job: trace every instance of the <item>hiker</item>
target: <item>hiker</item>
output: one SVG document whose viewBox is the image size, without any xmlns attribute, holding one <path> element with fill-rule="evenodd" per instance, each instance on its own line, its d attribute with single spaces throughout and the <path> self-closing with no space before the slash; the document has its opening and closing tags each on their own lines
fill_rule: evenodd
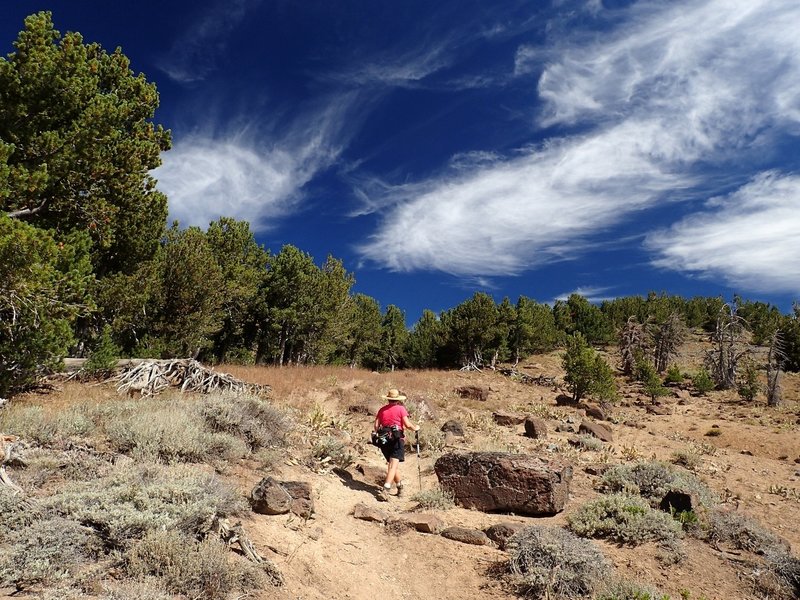
<svg viewBox="0 0 800 600">
<path fill-rule="evenodd" d="M 380 448 L 387 462 L 387 473 L 384 485 L 378 494 L 378 500 L 383 501 L 388 501 L 392 483 L 396 484 L 398 497 L 403 495 L 403 484 L 400 473 L 399 463 L 404 462 L 405 453 L 404 442 L 404 429 L 410 429 L 418 433 L 419 427 L 410 420 L 408 412 L 402 402 L 407 398 L 396 389 L 390 389 L 386 396 L 381 397 L 389 402 L 379 410 L 374 421 L 373 432 L 375 434 L 390 432 L 391 438 L 388 443 L 384 444 Z"/>
</svg>

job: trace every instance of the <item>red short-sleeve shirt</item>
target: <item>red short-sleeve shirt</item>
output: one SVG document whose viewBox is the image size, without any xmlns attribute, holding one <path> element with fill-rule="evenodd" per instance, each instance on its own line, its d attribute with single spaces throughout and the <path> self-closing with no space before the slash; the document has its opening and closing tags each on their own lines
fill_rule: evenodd
<svg viewBox="0 0 800 600">
<path fill-rule="evenodd" d="M 396 426 L 401 430 L 403 430 L 403 418 L 408 416 L 409 414 L 405 407 L 401 404 L 388 404 L 380 409 L 377 414 L 377 419 L 380 426 Z"/>
</svg>

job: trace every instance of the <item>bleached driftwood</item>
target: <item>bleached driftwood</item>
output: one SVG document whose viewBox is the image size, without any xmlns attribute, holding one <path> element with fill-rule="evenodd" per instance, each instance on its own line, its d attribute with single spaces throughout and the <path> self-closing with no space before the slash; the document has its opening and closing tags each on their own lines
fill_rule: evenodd
<svg viewBox="0 0 800 600">
<path fill-rule="evenodd" d="M 217 372 L 192 359 L 176 359 L 174 360 L 144 361 L 126 368 L 114 378 L 119 393 L 138 394 L 142 396 L 153 396 L 170 387 L 177 388 L 184 392 L 197 392 L 202 393 L 223 392 L 268 394 L 270 390 L 269 386 L 246 383 L 228 374 Z"/>
<path fill-rule="evenodd" d="M 5 468 L 5 466 L 13 461 L 21 463 L 23 461 L 14 455 L 16 436 L 0 435 L 0 484 L 10 488 L 15 494 L 22 492 L 21 488 L 12 482 Z"/>
<path fill-rule="evenodd" d="M 242 525 L 238 521 L 235 525 L 231 525 L 227 519 L 219 519 L 216 524 L 217 531 L 222 539 L 228 547 L 237 544 L 246 558 L 251 561 L 261 566 L 274 586 L 282 586 L 285 582 L 282 574 L 271 560 L 263 557 L 258 553 L 253 544 L 244 532 Z"/>
</svg>

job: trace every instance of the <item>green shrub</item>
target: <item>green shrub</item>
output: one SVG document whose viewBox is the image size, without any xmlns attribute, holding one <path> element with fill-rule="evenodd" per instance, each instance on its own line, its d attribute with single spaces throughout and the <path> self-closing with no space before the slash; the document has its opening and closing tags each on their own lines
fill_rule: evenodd
<svg viewBox="0 0 800 600">
<path fill-rule="evenodd" d="M 649 541 L 673 541 L 682 536 L 681 525 L 668 514 L 659 510 L 654 510 L 643 498 L 622 494 L 613 494 L 585 504 L 567 517 L 568 528 L 581 537 L 604 538 L 623 544 L 636 545 Z"/>
<path fill-rule="evenodd" d="M 653 506 L 658 506 L 667 492 L 672 491 L 682 491 L 696 495 L 704 506 L 711 506 L 716 500 L 714 493 L 691 473 L 659 461 L 642 461 L 632 465 L 624 464 L 615 465 L 606 471 L 600 480 L 599 487 L 601 491 L 614 493 L 618 492 L 642 496 Z"/>
<path fill-rule="evenodd" d="M 664 382 L 667 384 L 675 384 L 682 383 L 684 379 L 683 375 L 679 367 L 673 364 L 667 370 Z"/>
<path fill-rule="evenodd" d="M 94 349 L 87 360 L 82 367 L 81 372 L 90 377 L 108 377 L 115 369 L 121 352 L 119 347 L 115 344 L 112 338 L 112 330 L 109 325 L 105 325 Z"/>
<path fill-rule="evenodd" d="M 454 495 L 450 492 L 439 487 L 424 490 L 414 494 L 410 499 L 417 503 L 417 510 L 447 510 L 455 507 Z"/>
<path fill-rule="evenodd" d="M 603 584 L 601 592 L 595 596 L 594 600 L 669 600 L 669 596 L 656 588 L 636 582 L 624 579 L 615 578 Z"/>
<path fill-rule="evenodd" d="M 85 451 L 76 450 L 60 451 L 51 449 L 35 448 L 26 452 L 25 459 L 28 467 L 20 472 L 18 483 L 24 487 L 38 488 L 52 481 L 89 481 L 108 475 L 113 468 L 112 462 L 102 457 Z"/>
<path fill-rule="evenodd" d="M 149 531 L 177 529 L 192 537 L 209 531 L 216 517 L 226 517 L 246 510 L 244 499 L 235 491 L 225 486 L 216 478 L 184 465 L 171 466 L 133 464 L 116 470 L 112 475 L 95 481 L 69 484 L 62 491 L 42 500 L 43 507 L 62 516 L 84 523 L 89 523 L 100 532 L 110 548 L 127 547 L 132 540 L 140 538 Z"/>
<path fill-rule="evenodd" d="M 649 360 L 642 359 L 637 361 L 635 374 L 638 381 L 642 382 L 644 391 L 651 399 L 654 403 L 660 397 L 666 396 L 670 393 L 668 389 L 663 386 L 661 379 L 655 367 Z"/>
<path fill-rule="evenodd" d="M 137 579 L 149 576 L 160 579 L 168 591 L 196 598 L 207 598 L 211 600 L 224 600 L 231 591 L 258 587 L 263 578 L 257 569 L 244 562 L 231 560 L 231 552 L 219 541 L 211 539 L 200 542 L 178 531 L 150 531 L 124 554 L 124 569 L 130 577 Z"/>
<path fill-rule="evenodd" d="M 43 520 L 35 520 L 27 527 L 15 531 L 6 537 L 0 555 L 0 581 L 4 585 L 12 585 L 18 588 L 24 588 L 39 583 L 50 585 L 73 576 L 85 561 L 94 560 L 102 551 L 102 544 L 91 529 L 68 519 L 55 517 Z"/>
<path fill-rule="evenodd" d="M 761 391 L 761 385 L 759 382 L 757 369 L 755 363 L 751 360 L 746 361 L 741 370 L 741 377 L 738 383 L 737 390 L 740 397 L 745 401 L 752 402 Z"/>
<path fill-rule="evenodd" d="M 288 414 L 262 399 L 252 395 L 241 395 L 224 394 L 207 397 L 200 406 L 200 413 L 205 421 L 212 430 L 231 434 L 240 438 L 246 442 L 252 452 L 262 448 L 281 447 L 286 446 L 287 436 L 292 428 L 292 423 Z"/>
<path fill-rule="evenodd" d="M 601 552 L 592 542 L 578 537 L 569 531 L 556 527 L 533 526 L 525 528 L 509 538 L 506 547 L 509 554 L 509 570 L 522 579 L 523 593 L 529 597 L 540 598 L 547 594 L 554 600 L 564 600 L 590 597 L 600 582 L 611 573 L 611 566 Z"/>
<path fill-rule="evenodd" d="M 706 368 L 701 368 L 692 376 L 692 384 L 698 394 L 705 395 L 710 391 L 717 387 Z"/>
</svg>

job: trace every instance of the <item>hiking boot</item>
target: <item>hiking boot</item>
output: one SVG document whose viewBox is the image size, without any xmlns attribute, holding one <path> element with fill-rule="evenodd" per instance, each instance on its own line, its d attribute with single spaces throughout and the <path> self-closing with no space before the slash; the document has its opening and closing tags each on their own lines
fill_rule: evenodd
<svg viewBox="0 0 800 600">
<path fill-rule="evenodd" d="M 388 490 L 385 489 L 387 488 L 382 488 L 377 492 L 376 496 L 377 500 L 381 502 L 388 502 L 389 500 L 389 495 Z"/>
<path fill-rule="evenodd" d="M 404 493 L 404 486 L 397 486 L 397 491 L 396 495 L 399 499 L 399 497 L 403 497 Z"/>
</svg>

